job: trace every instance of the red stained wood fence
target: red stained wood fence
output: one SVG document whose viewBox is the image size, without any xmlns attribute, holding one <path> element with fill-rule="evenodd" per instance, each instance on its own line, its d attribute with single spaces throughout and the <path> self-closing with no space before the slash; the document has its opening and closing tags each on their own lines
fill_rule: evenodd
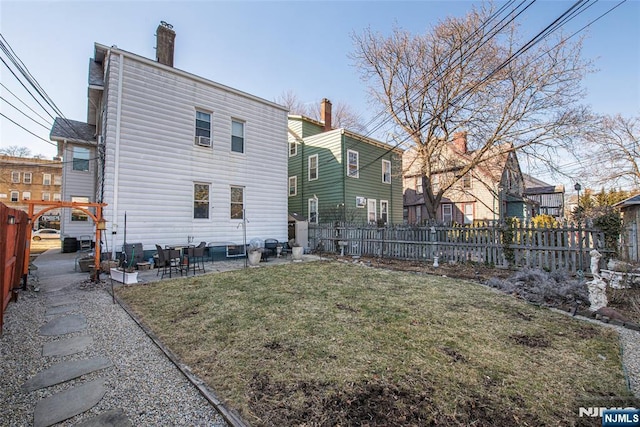
<svg viewBox="0 0 640 427">
<path fill-rule="evenodd" d="M 20 281 L 23 275 L 24 265 L 30 261 L 25 258 L 26 241 L 29 224 L 28 216 L 26 212 L 8 207 L 0 202 L 0 263 L 0 287 L 0 333 L 2 332 L 5 311 L 15 291 L 20 285 Z"/>
</svg>

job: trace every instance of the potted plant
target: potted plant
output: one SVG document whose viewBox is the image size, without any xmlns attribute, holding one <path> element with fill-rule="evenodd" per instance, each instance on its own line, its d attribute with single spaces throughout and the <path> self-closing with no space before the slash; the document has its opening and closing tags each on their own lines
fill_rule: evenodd
<svg viewBox="0 0 640 427">
<path fill-rule="evenodd" d="M 258 239 L 253 239 L 249 244 L 247 258 L 248 256 L 249 265 L 253 266 L 257 266 L 261 259 L 263 250 L 261 241 Z"/>
<path fill-rule="evenodd" d="M 112 279 L 125 284 L 133 284 L 137 283 L 137 277 L 138 273 L 134 267 L 126 267 L 128 268 L 120 267 L 115 268 L 110 268 L 110 274 Z"/>
<path fill-rule="evenodd" d="M 292 257 L 294 261 L 300 261 L 302 260 L 302 256 L 304 252 L 304 248 L 296 241 L 292 239 L 289 243 L 290 246 L 292 251 Z"/>
</svg>

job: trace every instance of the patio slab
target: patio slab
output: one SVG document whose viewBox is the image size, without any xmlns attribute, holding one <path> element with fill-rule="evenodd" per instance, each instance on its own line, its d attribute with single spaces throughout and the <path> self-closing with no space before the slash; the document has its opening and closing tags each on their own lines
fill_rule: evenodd
<svg viewBox="0 0 640 427">
<path fill-rule="evenodd" d="M 106 392 L 105 379 L 98 379 L 43 399 L 38 402 L 35 408 L 34 415 L 34 427 L 47 427 L 65 420 L 88 410 L 97 404 L 102 399 Z"/>
<path fill-rule="evenodd" d="M 75 427 L 130 427 L 133 425 L 121 409 L 114 409 L 103 413 L 95 417 L 75 425 Z"/>
<path fill-rule="evenodd" d="M 79 308 L 78 304 L 71 304 L 67 305 L 62 305 L 51 307 L 46 309 L 45 314 L 47 316 L 57 315 L 67 313 L 76 310 L 80 309 Z"/>
<path fill-rule="evenodd" d="M 112 366 L 112 362 L 108 359 L 103 357 L 90 358 L 92 359 L 70 361 L 62 362 L 40 372 L 25 382 L 22 386 L 22 391 L 29 392 L 71 380 L 72 379 Z"/>
<path fill-rule="evenodd" d="M 86 317 L 81 314 L 75 314 L 53 319 L 40 328 L 40 335 L 46 336 L 63 335 L 84 330 L 87 328 L 87 324 Z"/>
<path fill-rule="evenodd" d="M 65 356 L 77 353 L 83 351 L 89 346 L 93 344 L 93 339 L 91 336 L 83 335 L 81 336 L 73 337 L 56 341 L 48 342 L 44 344 L 42 354 L 44 357 L 53 356 Z"/>
</svg>

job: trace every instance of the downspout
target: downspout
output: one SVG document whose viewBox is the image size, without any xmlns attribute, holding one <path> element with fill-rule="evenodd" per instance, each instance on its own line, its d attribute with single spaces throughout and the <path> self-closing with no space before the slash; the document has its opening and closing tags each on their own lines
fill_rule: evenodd
<svg viewBox="0 0 640 427">
<path fill-rule="evenodd" d="M 347 162 L 345 150 L 345 142 L 344 129 L 342 129 L 341 134 L 341 146 L 342 160 L 341 171 L 343 187 L 343 207 L 342 211 L 343 211 L 342 219 L 346 224 L 346 211 L 347 207 L 346 192 L 347 176 L 345 166 L 347 166 Z"/>
<path fill-rule="evenodd" d="M 62 155 L 63 162 L 62 185 L 62 190 L 61 200 L 64 201 L 68 197 L 67 192 L 67 178 L 68 172 L 63 169 L 67 168 L 67 162 L 68 158 L 67 153 L 67 142 L 66 138 L 63 142 Z M 61 233 L 64 234 L 66 226 L 67 210 L 65 209 L 60 209 L 61 221 L 60 220 L 61 227 Z"/>
<path fill-rule="evenodd" d="M 117 227 L 119 187 L 119 168 L 120 146 L 121 113 L 122 99 L 122 89 L 124 61 L 124 55 L 120 53 L 117 100 L 116 125 L 114 165 L 113 200 L 113 218 L 111 239 L 112 255 L 112 259 L 116 259 L 115 231 L 114 227 Z"/>
</svg>

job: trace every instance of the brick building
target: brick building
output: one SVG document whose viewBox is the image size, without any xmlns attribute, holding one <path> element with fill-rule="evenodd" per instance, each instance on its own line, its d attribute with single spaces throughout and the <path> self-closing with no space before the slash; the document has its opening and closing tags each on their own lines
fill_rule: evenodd
<svg viewBox="0 0 640 427">
<path fill-rule="evenodd" d="M 15 157 L 0 155 L 0 202 L 12 208 L 28 211 L 28 205 L 23 201 L 28 200 L 57 201 L 61 200 L 62 186 L 62 161 L 56 158 L 52 160 L 36 158 Z M 59 210 L 53 210 L 48 212 L 40 218 L 39 224 L 35 224 L 33 228 L 59 228 Z"/>
</svg>

